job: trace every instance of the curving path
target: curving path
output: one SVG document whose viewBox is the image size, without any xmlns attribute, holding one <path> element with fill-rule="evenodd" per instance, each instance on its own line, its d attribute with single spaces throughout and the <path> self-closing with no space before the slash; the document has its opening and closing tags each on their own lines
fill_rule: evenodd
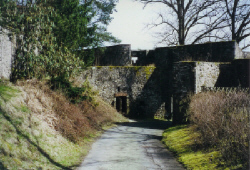
<svg viewBox="0 0 250 170">
<path fill-rule="evenodd" d="M 161 138 L 163 130 L 167 128 L 171 124 L 168 122 L 160 121 L 156 121 L 138 122 L 132 121 L 134 122 L 124 123 L 106 131 L 93 145 L 91 150 L 81 165 L 77 170 L 184 170 L 184 168 L 176 161 L 172 155 L 164 146 L 161 142 Z"/>
</svg>

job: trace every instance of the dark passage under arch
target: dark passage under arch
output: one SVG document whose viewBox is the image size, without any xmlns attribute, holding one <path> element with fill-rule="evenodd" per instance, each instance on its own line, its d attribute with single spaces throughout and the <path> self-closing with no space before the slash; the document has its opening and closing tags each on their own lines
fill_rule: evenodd
<svg viewBox="0 0 250 170">
<path fill-rule="evenodd" d="M 118 112 L 122 112 L 123 114 L 127 114 L 127 94 L 125 93 L 123 93 L 119 92 L 121 93 L 117 93 L 115 94 L 116 102 L 116 109 Z"/>
</svg>

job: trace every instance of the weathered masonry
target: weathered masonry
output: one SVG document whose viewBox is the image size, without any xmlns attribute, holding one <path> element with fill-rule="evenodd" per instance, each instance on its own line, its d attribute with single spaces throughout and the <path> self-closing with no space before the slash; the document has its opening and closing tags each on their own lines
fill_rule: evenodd
<svg viewBox="0 0 250 170">
<path fill-rule="evenodd" d="M 78 80 L 82 82 L 88 80 L 99 92 L 102 98 L 122 112 L 128 113 L 130 117 L 152 117 L 155 115 L 161 115 L 170 116 L 173 114 L 175 121 L 183 121 L 178 119 L 182 112 L 182 101 L 188 94 L 199 93 L 203 87 L 249 87 L 249 54 L 243 53 L 234 41 L 223 42 L 171 47 L 156 48 L 155 50 L 145 51 L 131 51 L 128 45 L 122 45 L 107 47 L 108 52 L 96 57 L 96 65 L 84 72 Z M 123 57 L 126 59 L 117 61 L 113 59 L 115 55 L 110 53 L 113 49 L 116 55 L 121 54 L 117 58 Z M 130 57 L 137 57 L 137 63 L 133 64 Z"/>
<path fill-rule="evenodd" d="M 99 91 L 99 95 L 107 102 L 113 106 L 119 111 L 124 113 L 124 114 L 128 113 L 132 117 L 145 117 L 146 115 L 149 117 L 155 114 L 160 114 L 164 113 L 165 108 L 163 100 L 162 102 L 161 91 L 159 86 L 158 80 L 152 77 L 156 68 L 152 66 L 140 66 L 136 67 L 126 66 L 123 67 L 119 66 L 97 66 L 95 67 L 89 68 L 89 70 L 84 71 L 77 81 L 82 82 L 88 80 L 90 84 L 94 87 L 94 89 Z"/>
<path fill-rule="evenodd" d="M 1 29 L 1 26 L 0 28 L 0 78 L 2 78 L 9 79 L 11 74 L 11 66 L 13 58 L 15 48 L 14 43 L 12 43 L 8 35 L 7 36 L 8 32 L 5 30 Z"/>
<path fill-rule="evenodd" d="M 235 41 L 221 42 L 203 44 L 157 48 L 153 50 L 148 50 L 132 51 L 129 44 L 106 47 L 103 53 L 96 51 L 94 66 L 82 72 L 81 76 L 77 77 L 76 80 L 81 83 L 88 81 L 105 101 L 112 105 L 119 111 L 131 117 L 137 118 L 152 117 L 156 115 L 171 117 L 172 114 L 175 122 L 181 122 L 183 118 L 182 115 L 185 111 L 183 105 L 183 101 L 189 94 L 200 93 L 202 88 L 219 87 L 237 87 L 250 88 L 250 54 L 242 52 Z M 9 38 L 6 32 L 2 31 L 0 35 L 0 77 L 9 79 L 11 74 L 11 65 L 13 58 L 15 47 Z M 131 62 L 136 57 L 137 63 Z"/>
</svg>

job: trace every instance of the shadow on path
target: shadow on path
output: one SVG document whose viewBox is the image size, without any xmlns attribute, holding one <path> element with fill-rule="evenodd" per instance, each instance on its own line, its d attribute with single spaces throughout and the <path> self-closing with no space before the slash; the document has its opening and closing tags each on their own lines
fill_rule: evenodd
<svg viewBox="0 0 250 170">
<path fill-rule="evenodd" d="M 119 123 L 119 125 L 131 127 L 138 127 L 148 129 L 153 129 L 164 130 L 172 126 L 172 122 L 170 121 L 154 120 L 138 120 L 140 121 L 127 122 L 123 123 Z"/>
<path fill-rule="evenodd" d="M 119 125 L 106 131 L 93 145 L 91 150 L 81 165 L 78 170 L 93 170 L 100 169 L 107 170 L 111 169 L 128 170 L 148 169 L 149 170 L 184 170 L 181 164 L 177 162 L 172 153 L 167 150 L 165 146 L 161 141 L 163 131 L 171 126 L 173 122 L 165 121 L 153 120 L 145 121 L 135 121 L 131 120 L 131 122 L 123 123 L 116 123 Z"/>
</svg>

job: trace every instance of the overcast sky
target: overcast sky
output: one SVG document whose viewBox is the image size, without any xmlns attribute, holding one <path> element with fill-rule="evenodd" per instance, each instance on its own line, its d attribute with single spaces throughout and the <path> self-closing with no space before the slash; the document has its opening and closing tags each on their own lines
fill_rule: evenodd
<svg viewBox="0 0 250 170">
<path fill-rule="evenodd" d="M 131 48 L 134 50 L 141 49 L 154 49 L 156 43 L 161 39 L 158 39 L 153 36 L 157 29 L 149 29 L 145 26 L 157 19 L 157 13 L 166 10 L 161 3 L 157 3 L 149 5 L 143 9 L 144 5 L 138 1 L 132 0 L 119 0 L 119 1 L 116 7 L 117 12 L 114 12 L 111 16 L 114 18 L 108 27 L 108 32 L 110 32 L 116 37 L 122 40 L 121 44 L 131 44 Z M 247 51 L 250 51 L 249 47 Z M 111 44 L 106 44 L 109 45 Z"/>
<path fill-rule="evenodd" d="M 135 0 L 119 0 L 119 2 L 116 7 L 117 12 L 114 12 L 114 14 L 112 14 L 113 19 L 111 23 L 108 27 L 108 32 L 110 32 L 116 37 L 122 40 L 121 44 L 131 44 L 131 48 L 134 49 L 153 49 L 155 44 L 158 40 L 152 36 L 153 34 L 153 30 L 151 29 L 146 28 L 146 25 L 151 22 L 155 19 L 157 18 L 157 11 L 159 11 L 161 7 L 160 5 L 152 5 L 148 6 L 144 9 L 143 10 L 144 5 L 142 3 L 134 1 Z"/>
</svg>

